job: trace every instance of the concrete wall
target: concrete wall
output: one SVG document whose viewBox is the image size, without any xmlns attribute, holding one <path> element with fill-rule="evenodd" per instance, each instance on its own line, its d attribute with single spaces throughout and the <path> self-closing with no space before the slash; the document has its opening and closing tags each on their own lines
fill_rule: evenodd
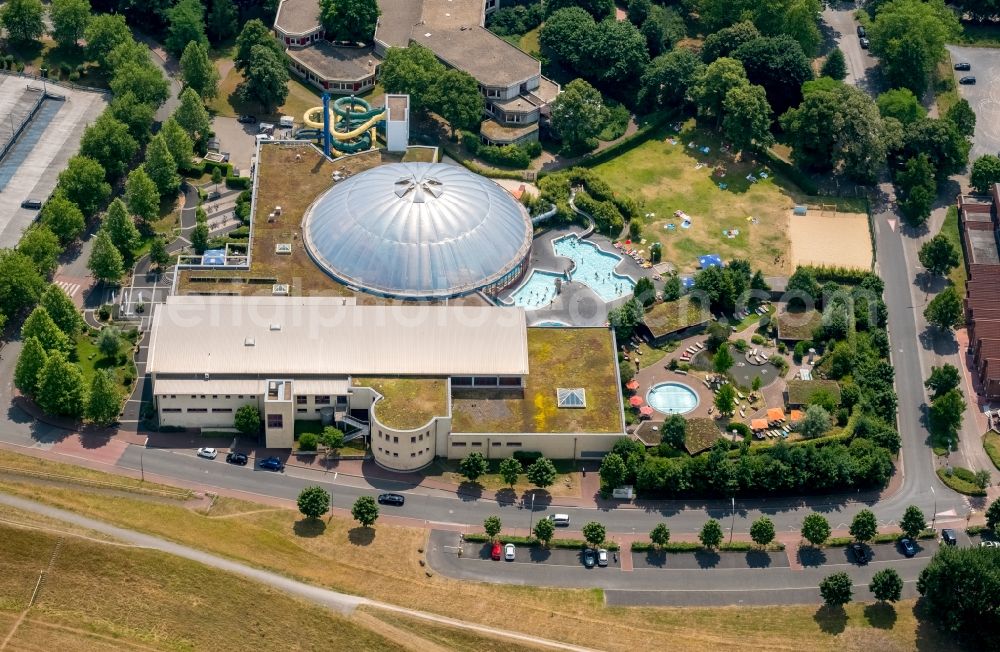
<svg viewBox="0 0 1000 652">
<path fill-rule="evenodd" d="M 521 434 L 499 433 L 479 434 L 451 433 L 447 438 L 447 446 L 443 456 L 449 459 L 460 459 L 472 452 L 479 452 L 490 459 L 501 459 L 511 457 L 515 451 L 537 451 L 551 459 L 597 459 L 610 450 L 616 441 L 625 435 L 621 433 L 598 434 L 582 433 L 541 433 Z"/>
<path fill-rule="evenodd" d="M 156 397 L 160 425 L 190 428 L 233 428 L 235 412 L 244 405 L 253 405 L 259 407 L 260 397 L 253 395 L 216 395 L 162 395 Z"/>
<path fill-rule="evenodd" d="M 294 423 L 295 419 L 294 402 L 290 400 L 275 401 L 271 400 L 264 402 L 264 407 L 262 417 L 265 435 L 265 447 L 271 448 L 291 449 L 294 445 Z M 282 415 L 282 425 L 278 428 L 268 427 L 268 415 Z"/>
<path fill-rule="evenodd" d="M 435 417 L 423 426 L 410 430 L 398 430 L 390 428 L 378 422 L 373 413 L 371 423 L 372 438 L 371 446 L 374 459 L 379 465 L 394 471 L 410 471 L 419 469 L 431 463 L 435 459 L 439 441 L 444 441 L 451 426 L 451 419 L 446 417 Z"/>
</svg>

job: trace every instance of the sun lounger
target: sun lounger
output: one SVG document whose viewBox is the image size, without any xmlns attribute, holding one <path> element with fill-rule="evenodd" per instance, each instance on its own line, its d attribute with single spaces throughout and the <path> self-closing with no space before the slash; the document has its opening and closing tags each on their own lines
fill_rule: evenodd
<svg viewBox="0 0 1000 652">
<path fill-rule="evenodd" d="M 699 342 L 695 344 L 695 345 L 699 351 L 703 349 L 704 349 L 705 345 L 701 342 Z"/>
<path fill-rule="evenodd" d="M 740 409 L 740 414 L 743 419 L 744 417 L 745 419 L 746 415 L 745 409 Z"/>
<path fill-rule="evenodd" d="M 746 400 L 745 399 L 745 394 L 744 396 L 741 392 L 737 391 L 737 395 L 740 401 Z"/>
</svg>

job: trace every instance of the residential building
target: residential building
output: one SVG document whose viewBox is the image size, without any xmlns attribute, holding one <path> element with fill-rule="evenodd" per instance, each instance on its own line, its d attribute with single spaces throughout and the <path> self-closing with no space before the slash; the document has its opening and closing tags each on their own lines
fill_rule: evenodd
<svg viewBox="0 0 1000 652">
<path fill-rule="evenodd" d="M 968 277 L 964 302 L 968 331 L 969 353 L 982 392 L 988 399 L 1000 398 L 1000 244 L 1000 219 L 996 208 L 1000 203 L 1000 184 L 995 184 L 990 196 L 959 195 L 958 200 L 959 225 L 966 269 Z"/>
</svg>

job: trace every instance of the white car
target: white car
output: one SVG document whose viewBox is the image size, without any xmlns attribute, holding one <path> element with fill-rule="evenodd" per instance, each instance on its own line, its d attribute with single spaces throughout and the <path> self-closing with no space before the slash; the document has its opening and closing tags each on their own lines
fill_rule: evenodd
<svg viewBox="0 0 1000 652">
<path fill-rule="evenodd" d="M 507 561 L 515 561 L 515 548 L 514 544 L 509 543 L 504 546 L 504 559 Z"/>
<path fill-rule="evenodd" d="M 208 459 L 214 459 L 217 457 L 218 453 L 217 449 L 209 447 L 202 447 L 197 450 L 197 456 Z"/>
<path fill-rule="evenodd" d="M 608 550 L 601 548 L 598 551 L 597 565 L 601 567 L 606 567 L 608 564 Z"/>
<path fill-rule="evenodd" d="M 980 542 L 980 547 L 987 547 L 1000 548 L 1000 541 L 985 540 Z"/>
</svg>

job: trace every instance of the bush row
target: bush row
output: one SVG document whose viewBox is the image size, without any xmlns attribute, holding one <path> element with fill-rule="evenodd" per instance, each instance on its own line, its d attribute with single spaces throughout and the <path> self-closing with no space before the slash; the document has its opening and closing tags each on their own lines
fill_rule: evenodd
<svg viewBox="0 0 1000 652">
<path fill-rule="evenodd" d="M 223 163 L 203 159 L 197 163 L 192 162 L 182 171 L 186 176 L 195 177 L 199 177 L 206 173 L 211 174 L 214 169 L 219 169 L 222 173 L 228 187 L 236 189 L 246 189 L 250 188 L 252 180 L 250 177 L 235 176 L 233 172 L 233 165 L 227 162 Z"/>
<path fill-rule="evenodd" d="M 486 168 L 477 164 L 473 161 L 468 160 L 454 150 L 442 145 L 442 152 L 458 162 L 467 169 L 477 174 L 491 178 L 497 178 L 508 179 L 524 181 L 524 173 L 512 170 L 501 170 L 493 168 Z"/>
<path fill-rule="evenodd" d="M 710 550 L 698 542 L 669 542 L 662 546 L 658 547 L 650 542 L 635 541 L 631 545 L 631 551 L 636 552 L 659 551 L 667 553 L 679 553 L 706 552 Z M 773 542 L 762 548 L 751 541 L 735 541 L 721 543 L 718 550 L 725 552 L 749 552 L 759 550 L 777 552 L 785 550 L 785 544 L 778 542 Z"/>
<path fill-rule="evenodd" d="M 533 141 L 522 144 L 516 144 L 497 146 L 484 144 L 476 134 L 470 133 L 465 133 L 462 138 L 463 145 L 469 153 L 491 164 L 521 169 L 529 168 L 532 160 L 542 154 L 542 148 L 539 142 Z"/>
<path fill-rule="evenodd" d="M 937 469 L 937 474 L 941 481 L 956 492 L 971 496 L 985 496 L 986 492 L 976 484 L 975 476 L 973 472 L 967 469 L 960 467 L 952 467 L 950 475 L 947 469 L 941 468 Z"/>
<path fill-rule="evenodd" d="M 853 268 L 845 268 L 837 266 L 820 265 L 816 266 L 800 266 L 800 269 L 804 269 L 812 273 L 815 278 L 818 282 L 835 281 L 833 282 L 855 285 L 859 284 L 872 274 L 870 271 Z"/>
</svg>

